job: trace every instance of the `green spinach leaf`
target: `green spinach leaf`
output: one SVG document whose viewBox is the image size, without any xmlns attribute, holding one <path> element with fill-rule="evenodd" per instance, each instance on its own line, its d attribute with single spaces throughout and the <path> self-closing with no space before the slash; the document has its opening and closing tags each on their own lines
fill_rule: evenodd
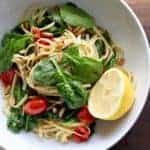
<svg viewBox="0 0 150 150">
<path fill-rule="evenodd" d="M 16 82 L 18 83 L 16 84 L 14 89 L 14 93 L 13 93 L 17 104 L 25 95 L 26 93 L 27 95 L 27 91 L 25 90 L 23 90 L 22 85 L 20 82 Z"/>
<path fill-rule="evenodd" d="M 40 85 L 49 86 L 55 84 L 56 82 L 55 76 L 56 70 L 53 64 L 52 64 L 50 59 L 44 59 L 40 61 L 35 67 L 32 74 L 32 78 L 34 82 Z"/>
<path fill-rule="evenodd" d="M 1 44 L 2 46 L 2 48 L 0 48 L 0 60 L 1 58 L 0 65 L 0 72 L 2 72 L 10 68 L 11 68 L 12 64 L 12 61 L 13 55 L 17 53 L 21 50 L 25 48 L 28 44 L 32 42 L 32 37 L 27 35 L 23 35 L 15 33 L 7 33 L 4 37 Z"/>
<path fill-rule="evenodd" d="M 61 8 L 60 6 L 60 12 L 61 16 L 64 21 L 65 22 L 70 25 L 75 26 L 80 26 L 86 28 L 92 28 L 95 24 L 94 20 L 90 15 L 80 8 L 77 7 L 73 5 L 68 4 L 64 4 Z"/>
<path fill-rule="evenodd" d="M 74 83 L 70 82 L 62 82 L 57 84 L 57 88 L 61 95 L 63 96 L 64 100 L 70 109 L 76 109 L 81 107 L 87 103 L 87 93 L 80 83 L 76 81 L 77 82 L 75 86 Z"/>
<path fill-rule="evenodd" d="M 55 65 L 57 72 L 58 76 L 57 74 L 58 82 L 56 85 L 57 88 L 59 92 L 62 96 L 63 97 L 66 104 L 67 104 L 68 108 L 72 109 L 76 109 L 81 107 L 87 103 L 88 92 L 82 87 L 81 83 L 77 81 L 69 80 L 57 63 L 54 59 L 52 59 L 52 63 Z"/>
<path fill-rule="evenodd" d="M 101 40 L 96 40 L 95 45 L 96 46 L 99 57 L 101 57 L 105 52 L 105 45 L 103 41 Z"/>
<path fill-rule="evenodd" d="M 100 77 L 103 71 L 103 66 L 102 62 L 91 58 L 76 56 L 72 54 L 65 53 L 64 56 L 68 61 L 69 65 L 71 66 L 71 70 L 72 74 L 76 77 L 76 79 L 84 83 L 93 83 L 97 81 Z"/>
<path fill-rule="evenodd" d="M 117 60 L 116 55 L 114 54 L 109 61 L 105 66 L 105 70 L 107 70 L 111 68 L 116 64 Z"/>
<path fill-rule="evenodd" d="M 66 122 L 72 119 L 77 119 L 77 115 L 79 111 L 79 109 L 71 110 L 69 110 L 69 108 L 64 116 L 63 121 Z"/>
<path fill-rule="evenodd" d="M 20 109 L 12 109 L 9 117 L 8 118 L 7 123 L 7 127 L 12 131 L 16 133 L 20 132 L 24 127 L 24 116 L 21 111 Z"/>
<path fill-rule="evenodd" d="M 71 125 L 73 123 L 77 123 L 78 122 L 77 118 L 71 118 L 68 120 L 63 120 L 63 124 L 67 125 Z"/>
<path fill-rule="evenodd" d="M 79 46 L 74 44 L 72 44 L 72 45 L 68 47 L 65 49 L 64 48 L 64 52 L 69 54 L 79 56 Z"/>
<path fill-rule="evenodd" d="M 79 56 L 79 46 L 74 44 L 73 44 L 68 47 L 64 49 L 64 52 L 71 55 Z M 68 63 L 68 61 L 67 57 L 63 57 L 62 62 L 62 63 L 65 67 Z"/>
<path fill-rule="evenodd" d="M 20 50 L 25 48 L 26 46 L 32 42 L 32 37 L 28 35 L 19 34 L 17 33 L 11 32 L 6 34 L 5 34 L 3 39 L 2 40 L 2 47 L 4 48 L 8 48 L 12 50 L 12 51 L 16 53 L 20 51 Z"/>
<path fill-rule="evenodd" d="M 7 123 L 7 127 L 13 132 L 18 133 L 23 130 L 28 131 L 32 130 L 37 124 L 37 118 L 30 116 L 27 115 L 23 113 L 21 108 L 17 109 L 12 108 L 11 111 L 11 112 L 8 118 Z"/>
<path fill-rule="evenodd" d="M 34 10 L 33 13 L 29 16 L 27 16 L 26 20 L 28 20 L 32 26 L 41 27 L 42 27 L 49 24 L 51 21 L 49 18 L 49 10 L 46 8 L 38 8 Z"/>
<path fill-rule="evenodd" d="M 26 115 L 25 116 L 25 123 L 24 130 L 27 132 L 32 130 L 38 123 L 38 118 L 32 116 Z"/>
<path fill-rule="evenodd" d="M 50 19 L 56 23 L 58 23 L 60 25 L 65 26 L 64 22 L 61 17 L 60 13 L 60 9 L 58 7 L 56 8 L 52 11 L 50 16 L 49 17 Z"/>
<path fill-rule="evenodd" d="M 57 37 L 63 34 L 66 28 L 65 26 L 60 26 L 59 24 L 54 24 L 56 25 L 47 30 L 52 33 L 53 33 L 54 36 Z"/>
<path fill-rule="evenodd" d="M 49 16 L 50 19 L 55 22 L 55 25 L 52 27 L 48 29 L 50 30 L 47 30 L 55 35 L 53 36 L 59 36 L 63 33 L 66 28 L 67 27 L 65 23 L 61 17 L 60 13 L 60 9 L 59 8 L 55 8 L 51 13 Z"/>
</svg>

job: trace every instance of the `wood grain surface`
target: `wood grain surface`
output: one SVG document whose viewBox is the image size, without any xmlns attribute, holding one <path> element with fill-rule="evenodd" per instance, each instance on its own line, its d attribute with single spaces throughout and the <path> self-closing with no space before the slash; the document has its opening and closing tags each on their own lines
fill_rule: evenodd
<svg viewBox="0 0 150 150">
<path fill-rule="evenodd" d="M 150 0 L 126 0 L 132 8 L 136 14 L 139 18 L 142 23 L 145 30 L 150 41 Z"/>
<path fill-rule="evenodd" d="M 143 112 L 139 119 L 138 120 L 135 125 L 123 139 L 110 150 L 150 150 L 150 92 L 148 98 L 148 99 Z M 133 9 L 139 18 L 142 23 L 150 42 L 150 0 L 126 0 Z M 141 99 L 142 101 L 142 98 Z"/>
</svg>

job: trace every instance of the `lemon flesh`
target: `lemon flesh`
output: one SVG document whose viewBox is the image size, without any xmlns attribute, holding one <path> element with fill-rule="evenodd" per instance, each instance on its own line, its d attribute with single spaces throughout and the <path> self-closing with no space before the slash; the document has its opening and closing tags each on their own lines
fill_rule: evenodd
<svg viewBox="0 0 150 150">
<path fill-rule="evenodd" d="M 93 88 L 90 93 L 88 105 L 89 110 L 92 115 L 97 118 L 105 120 L 116 120 L 120 118 L 126 114 L 130 109 L 132 106 L 134 102 L 134 89 L 132 84 L 127 75 L 117 68 L 111 68 L 103 74 L 99 81 L 97 82 Z"/>
</svg>

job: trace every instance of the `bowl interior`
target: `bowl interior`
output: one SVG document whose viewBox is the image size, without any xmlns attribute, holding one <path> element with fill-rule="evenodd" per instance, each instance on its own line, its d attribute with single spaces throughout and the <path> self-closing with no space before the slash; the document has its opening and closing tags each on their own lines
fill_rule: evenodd
<svg viewBox="0 0 150 150">
<path fill-rule="evenodd" d="M 126 62 L 126 66 L 134 75 L 136 83 L 136 99 L 135 104 L 132 110 L 122 119 L 118 121 L 113 122 L 109 122 L 99 121 L 97 123 L 95 135 L 87 143 L 79 144 L 71 143 L 63 145 L 59 143 L 54 140 L 49 140 L 41 139 L 35 135 L 31 133 L 22 133 L 18 135 L 13 134 L 6 129 L 6 121 L 5 117 L 2 112 L 3 100 L 3 94 L 1 88 L 0 95 L 0 140 L 0 145 L 4 146 L 7 150 L 14 150 L 18 148 L 26 149 L 47 150 L 51 147 L 55 147 L 55 150 L 59 149 L 66 150 L 74 149 L 79 148 L 88 150 L 93 149 L 99 147 L 99 149 L 105 149 L 111 146 L 119 140 L 132 126 L 139 115 L 143 107 L 146 100 L 146 96 L 148 92 L 149 81 L 148 77 L 149 73 L 148 48 L 148 44 L 144 38 L 143 33 L 132 14 L 120 1 L 114 0 L 109 1 L 103 0 L 93 0 L 95 1 L 88 0 L 84 1 L 78 0 L 73 0 L 79 6 L 87 10 L 91 15 L 95 17 L 97 24 L 107 29 L 111 34 L 114 40 L 124 49 Z M 12 0 L 1 0 L 0 11 L 0 21 L 1 19 L 0 27 L 0 39 L 2 35 L 16 25 L 23 15 L 25 11 L 32 7 L 40 5 L 45 6 L 53 6 L 60 3 L 65 2 L 65 0 Z"/>
</svg>

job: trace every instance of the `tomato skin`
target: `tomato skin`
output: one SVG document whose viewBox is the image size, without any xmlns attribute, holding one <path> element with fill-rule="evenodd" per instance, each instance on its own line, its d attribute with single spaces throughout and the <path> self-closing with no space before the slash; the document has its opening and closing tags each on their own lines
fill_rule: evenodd
<svg viewBox="0 0 150 150">
<path fill-rule="evenodd" d="M 46 38 L 50 40 L 53 40 L 53 35 L 51 33 L 45 32 L 41 32 L 41 36 L 42 38 Z"/>
<path fill-rule="evenodd" d="M 77 115 L 77 117 L 80 121 L 85 123 L 86 124 L 90 124 L 94 122 L 95 120 L 95 119 L 90 113 L 87 107 L 85 106 L 86 107 L 82 107 Z"/>
<path fill-rule="evenodd" d="M 46 46 L 50 45 L 47 41 L 41 39 L 38 41 L 41 45 L 42 44 Z"/>
<path fill-rule="evenodd" d="M 47 101 L 43 98 L 38 97 L 31 99 L 23 106 L 23 110 L 26 114 L 31 115 L 37 115 L 42 113 L 46 111 L 47 107 Z"/>
<path fill-rule="evenodd" d="M 32 27 L 32 34 L 33 34 L 35 39 L 39 39 L 41 37 L 41 33 L 40 29 L 36 27 Z"/>
<path fill-rule="evenodd" d="M 73 140 L 78 143 L 84 142 L 88 140 L 90 136 L 90 134 L 91 134 L 89 129 L 88 128 L 83 126 L 80 126 L 75 129 L 75 133 L 73 135 Z"/>
<path fill-rule="evenodd" d="M 31 31 L 32 29 L 32 34 L 33 34 L 35 39 L 46 38 L 48 39 L 53 40 L 53 36 L 52 33 L 46 32 L 41 31 L 40 29 L 36 27 L 32 27 Z"/>
<path fill-rule="evenodd" d="M 9 69 L 11 70 L 8 70 L 4 72 L 1 73 L 0 78 L 4 84 L 6 86 L 7 86 L 12 84 L 15 73 L 15 70 L 13 69 Z"/>
</svg>

